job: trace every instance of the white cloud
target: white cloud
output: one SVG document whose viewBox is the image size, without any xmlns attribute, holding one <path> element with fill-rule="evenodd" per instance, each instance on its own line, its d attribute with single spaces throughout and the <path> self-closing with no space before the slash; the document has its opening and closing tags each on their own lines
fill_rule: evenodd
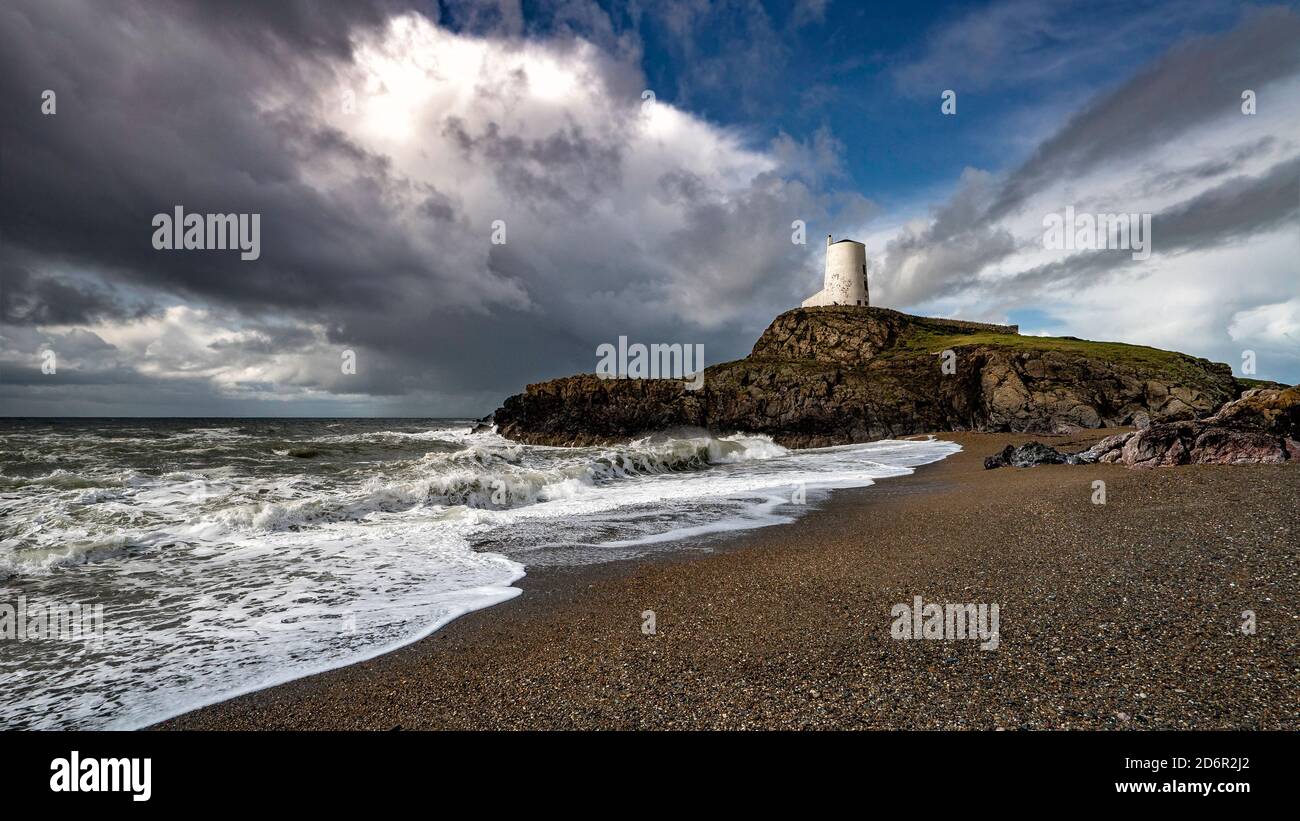
<svg viewBox="0 0 1300 821">
<path fill-rule="evenodd" d="M 1129 128 L 1115 118 L 1068 121 L 1048 143 L 1069 146 L 1058 169 L 1042 151 L 1032 160 L 1034 176 L 1017 178 L 1019 168 L 997 178 L 969 168 L 946 199 L 923 215 L 896 215 L 868 234 L 874 304 L 1003 322 L 1018 309 L 1039 309 L 1062 321 L 1055 333 L 1156 345 L 1239 365 L 1242 347 L 1260 350 L 1260 376 L 1287 381 L 1300 380 L 1300 348 L 1295 339 L 1295 295 L 1298 286 L 1294 180 L 1290 178 L 1300 154 L 1293 123 L 1300 120 L 1300 77 L 1293 74 L 1260 85 L 1256 91 L 1272 108 L 1247 116 L 1234 96 L 1218 104 L 1188 99 L 1204 112 L 1178 131 L 1144 142 L 1131 136 L 1144 120 L 1115 105 L 1115 117 L 1130 117 Z M 1127 254 L 1051 250 L 1042 241 L 1044 216 L 1062 213 L 1068 205 L 1087 213 L 1152 213 L 1155 226 L 1150 260 L 1134 263 Z M 1223 38 L 1225 52 L 1236 59 L 1242 38 L 1232 33 Z M 1014 199 L 1006 200 L 1003 180 L 1017 181 Z M 1099 111 L 1114 100 L 1090 101 L 1084 110 Z M 1295 26 L 1295 18 L 1273 14 L 1270 21 Z M 1075 163 L 1078 156 L 1101 156 L 1105 161 Z M 1136 94 L 1125 86 L 1114 93 L 1117 100 Z M 1120 134 L 1122 143 L 1112 146 L 1101 135 Z"/>
<path fill-rule="evenodd" d="M 646 311 L 673 317 L 673 322 L 710 328 L 752 315 L 754 305 L 732 297 L 769 288 L 790 275 L 789 222 L 822 215 L 815 191 L 784 179 L 793 173 L 811 177 L 814 184 L 837 173 L 840 144 L 826 131 L 804 146 L 783 135 L 767 151 L 750 145 L 743 137 L 662 102 L 642 99 L 640 85 L 627 79 L 637 73 L 584 41 L 546 42 L 505 41 L 453 33 L 417 14 L 396 18 L 382 34 L 362 42 L 340 88 L 321 95 L 326 102 L 353 91 L 356 114 L 326 106 L 319 115 L 358 144 L 389 162 L 389 173 L 413 190 L 445 193 L 457 215 L 457 223 L 415 238 L 426 253 L 449 259 L 467 274 L 459 292 L 438 294 L 443 303 L 572 312 L 574 321 L 586 321 L 592 294 L 613 294 L 602 302 L 614 324 L 643 324 Z M 488 239 L 495 219 L 506 223 L 508 252 L 524 256 L 528 277 L 503 275 L 492 269 Z M 730 256 L 725 241 L 762 248 L 763 253 Z M 716 218 L 716 242 L 710 245 L 699 223 Z M 783 300 L 803 287 L 781 281 Z M 317 173 L 323 184 L 336 183 L 324 168 Z"/>
<path fill-rule="evenodd" d="M 1228 333 L 1234 341 L 1253 340 L 1260 340 L 1280 346 L 1290 345 L 1300 351 L 1300 296 L 1286 301 L 1264 305 L 1235 313 L 1228 324 Z"/>
<path fill-rule="evenodd" d="M 527 368 L 594 367 L 594 342 L 624 334 L 651 340 L 698 342 L 728 339 L 740 350 L 771 316 L 805 296 L 821 263 L 816 223 L 829 224 L 828 209 L 841 206 L 859 214 L 870 205 L 853 193 L 827 198 L 821 184 L 838 175 L 840 143 L 826 130 L 804 145 L 784 135 L 767 147 L 664 102 L 646 102 L 637 55 L 613 55 L 575 36 L 552 39 L 495 38 L 451 31 L 418 14 L 405 14 L 380 27 L 357 29 L 350 59 L 306 59 L 259 79 L 255 128 L 266 128 L 258 145 L 285 149 L 280 176 L 265 183 L 286 200 L 269 204 L 263 223 L 264 264 L 285 258 L 276 217 L 289 221 L 310 255 L 293 259 L 269 282 L 266 268 L 235 268 L 231 285 L 273 297 L 328 285 L 343 298 L 281 312 L 263 296 L 224 303 L 221 287 L 196 292 L 174 277 L 175 291 L 153 291 L 155 311 L 145 317 L 104 319 L 87 328 L 112 346 L 111 353 L 68 365 L 178 383 L 200 380 L 223 396 L 287 398 L 318 392 L 418 395 L 430 389 L 492 403 L 519 384 L 510 374 Z M 305 207 L 302 192 L 275 185 L 286 177 L 315 197 L 326 218 L 303 222 L 290 211 Z M 340 378 L 338 358 L 342 348 L 356 349 L 361 363 L 354 379 Z M 791 244 L 791 221 L 808 221 L 811 246 Z M 317 261 L 336 262 L 343 271 L 322 277 Z M 505 222 L 506 244 L 491 243 L 497 220 Z"/>
</svg>

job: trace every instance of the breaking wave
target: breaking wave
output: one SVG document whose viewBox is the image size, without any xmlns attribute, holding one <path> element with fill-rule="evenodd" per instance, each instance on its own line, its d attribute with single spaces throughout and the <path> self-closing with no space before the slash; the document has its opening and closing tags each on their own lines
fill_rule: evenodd
<svg viewBox="0 0 1300 821">
<path fill-rule="evenodd" d="M 638 555 L 689 537 L 789 520 L 828 488 L 868 485 L 957 450 L 944 442 L 886 442 L 791 452 L 762 435 L 712 436 L 694 430 L 666 433 L 611 447 L 563 448 L 522 445 L 464 424 L 409 420 L 109 421 L 25 424 L 0 422 L 0 580 L 29 597 L 104 604 L 109 638 L 98 648 L 16 642 L 13 662 L 0 665 L 0 727 L 131 728 L 208 702 L 350 662 L 414 640 L 462 613 L 512 597 L 525 567 L 606 561 Z"/>
</svg>

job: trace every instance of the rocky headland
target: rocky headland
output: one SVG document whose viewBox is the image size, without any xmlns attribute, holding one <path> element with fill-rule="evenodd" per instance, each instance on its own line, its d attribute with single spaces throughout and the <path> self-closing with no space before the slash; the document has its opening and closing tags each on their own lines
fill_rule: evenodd
<svg viewBox="0 0 1300 821">
<path fill-rule="evenodd" d="M 745 359 L 709 366 L 701 390 L 689 390 L 685 381 L 616 379 L 579 375 L 533 384 L 505 401 L 492 417 L 502 435 L 533 444 L 580 445 L 611 443 L 670 428 L 694 427 L 720 434 L 736 432 L 763 433 L 787 447 L 815 447 L 945 431 L 1056 433 L 1110 427 L 1147 427 L 1180 422 L 1195 424 L 1253 386 L 1234 378 L 1228 366 L 1183 354 L 1142 346 L 1059 337 L 1022 336 L 1013 327 L 913 316 L 885 308 L 835 306 L 795 309 L 776 317 Z"/>
</svg>

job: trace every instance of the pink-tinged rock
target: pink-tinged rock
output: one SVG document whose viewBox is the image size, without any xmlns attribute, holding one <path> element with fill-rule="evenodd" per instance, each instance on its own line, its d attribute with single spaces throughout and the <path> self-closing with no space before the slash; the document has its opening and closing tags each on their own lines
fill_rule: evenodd
<svg viewBox="0 0 1300 821">
<path fill-rule="evenodd" d="M 1197 439 L 1192 454 L 1193 461 L 1202 464 L 1278 464 L 1287 461 L 1287 452 L 1280 438 L 1265 433 L 1215 427 L 1206 429 Z"/>
<path fill-rule="evenodd" d="M 1099 441 L 1082 454 L 1084 461 L 1099 461 L 1109 463 L 1118 461 L 1122 447 L 1135 432 L 1126 432 L 1109 436 Z"/>
<path fill-rule="evenodd" d="M 1185 464 L 1189 461 L 1188 451 L 1181 439 L 1177 439 L 1161 457 L 1158 463 L 1162 466 L 1171 466 Z"/>
<path fill-rule="evenodd" d="M 1107 437 L 1082 454 L 1083 460 L 1122 464 L 1138 468 L 1160 467 L 1187 464 L 1277 464 L 1300 461 L 1300 439 L 1295 435 L 1300 424 L 1300 388 L 1258 389 L 1246 392 L 1239 399 L 1226 403 L 1214 415 L 1199 421 L 1188 420 L 1156 423 L 1134 433 Z"/>
</svg>

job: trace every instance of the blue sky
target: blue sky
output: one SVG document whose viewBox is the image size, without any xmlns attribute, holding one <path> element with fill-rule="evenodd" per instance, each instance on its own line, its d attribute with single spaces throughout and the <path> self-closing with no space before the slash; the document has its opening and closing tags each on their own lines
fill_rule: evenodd
<svg viewBox="0 0 1300 821">
<path fill-rule="evenodd" d="M 717 124 L 742 130 L 758 143 L 785 133 L 807 142 L 826 129 L 840 142 L 844 183 L 887 205 L 907 205 L 950 187 L 967 165 L 995 171 L 1013 165 L 1035 147 L 1035 138 L 1064 120 L 1093 95 L 1119 83 L 1182 39 L 1227 30 L 1241 20 L 1241 3 L 1162 3 L 1118 2 L 990 4 L 961 2 L 840 2 L 823 3 L 651 3 L 635 16 L 622 4 L 603 2 L 601 8 L 640 37 L 646 83 L 663 100 Z M 1015 53 L 977 73 L 943 50 L 953 42 L 964 44 L 973 63 L 984 48 L 1009 47 Z M 527 30 L 543 36 L 553 33 L 557 22 L 550 4 L 523 3 Z M 941 117 L 939 94 L 950 88 L 959 92 L 959 117 Z M 981 21 L 992 16 L 1006 23 L 997 33 L 980 30 Z M 1126 20 L 1136 36 L 1118 37 L 1116 20 Z M 1017 18 L 1016 6 L 1036 9 L 1034 19 Z"/>
<path fill-rule="evenodd" d="M 507 0 L 362 0 L 334 5 L 295 0 L 224 8 L 183 0 L 165 7 L 20 0 L 0 7 L 0 133 L 8 158 L 0 230 L 0 400 L 11 415 L 484 415 L 528 382 L 594 369 L 598 347 L 619 339 L 704 345 L 707 363 L 743 357 L 771 319 L 820 289 L 824 233 L 866 243 L 873 304 L 915 313 L 1020 324 L 1022 332 L 1119 341 L 1179 350 L 1287 383 L 1300 382 L 1300 21 L 1295 3 L 1135 2 L 850 3 L 846 2 Z M 183 202 L 189 210 L 261 214 L 263 246 L 256 262 L 211 252 L 159 253 L 150 247 L 151 216 Z M 1150 219 L 1150 253 L 1052 247 L 1043 226 L 1066 211 Z M 39 370 L 44 350 L 59 354 L 59 380 Z M 58 91 L 58 114 L 41 113 L 40 94 Z M 940 111 L 944 90 L 956 92 L 956 114 Z M 806 224 L 807 243 L 792 241 L 796 222 Z M 357 372 L 339 370 L 351 351 Z"/>
</svg>

